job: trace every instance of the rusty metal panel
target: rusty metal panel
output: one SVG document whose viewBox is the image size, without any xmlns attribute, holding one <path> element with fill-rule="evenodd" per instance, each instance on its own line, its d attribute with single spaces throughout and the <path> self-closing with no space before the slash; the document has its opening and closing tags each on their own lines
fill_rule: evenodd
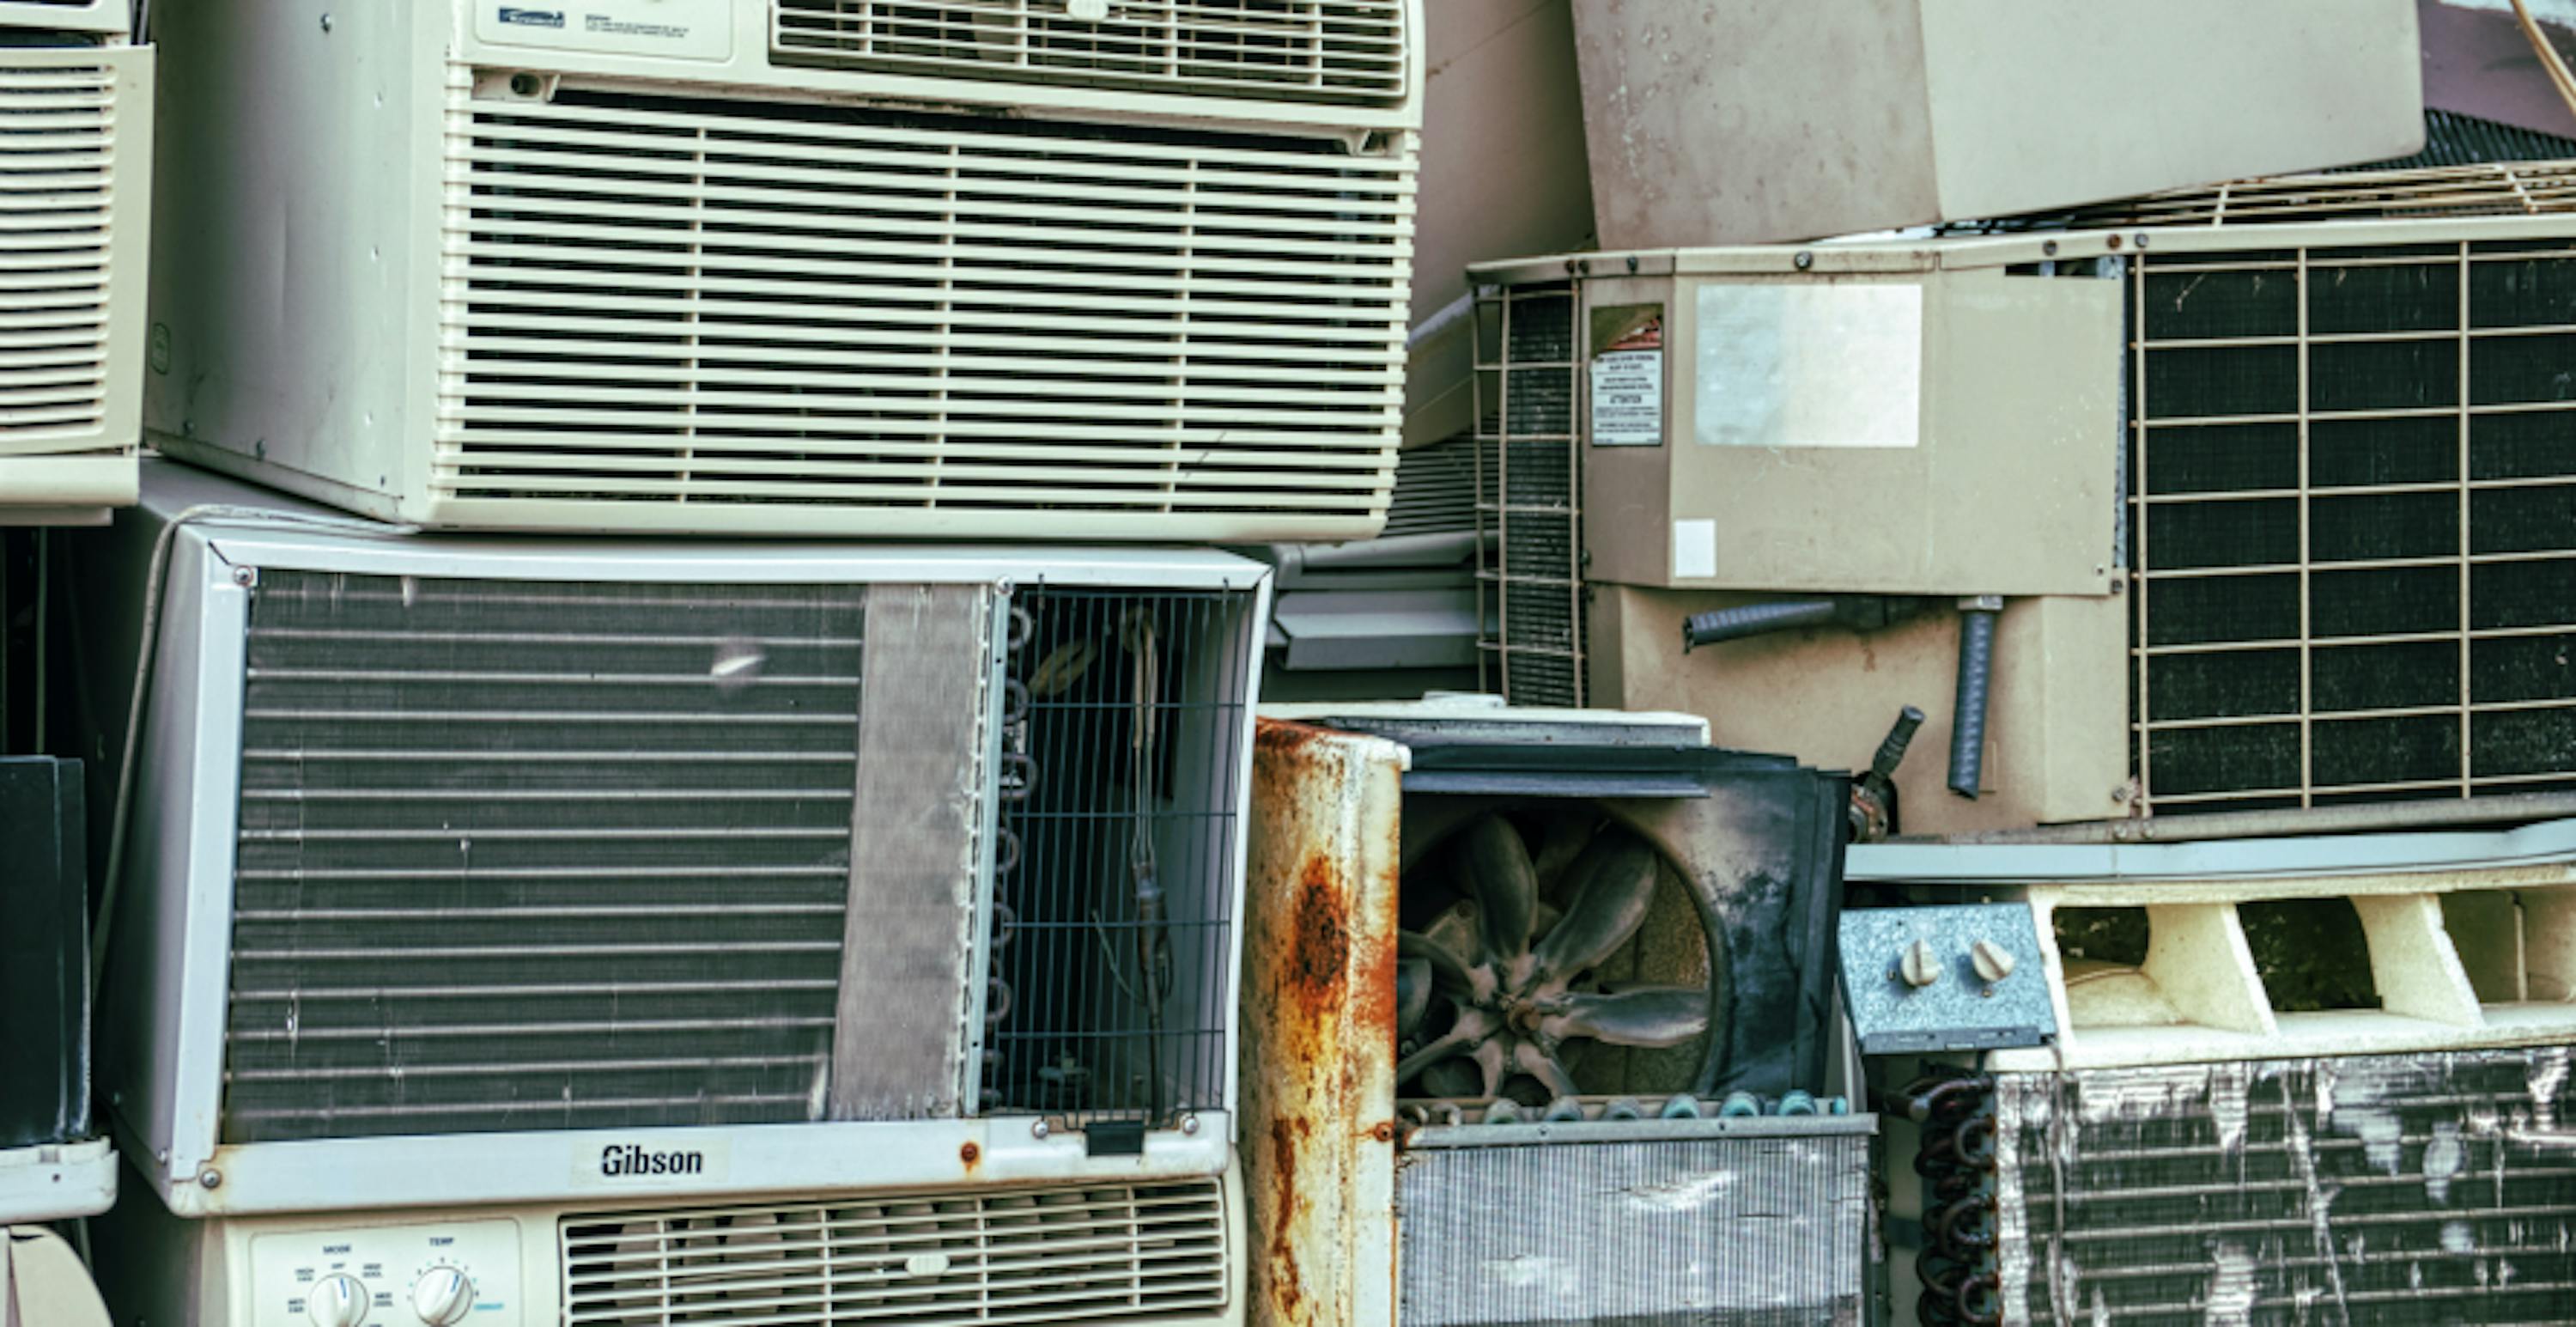
<svg viewBox="0 0 2576 1327">
<path fill-rule="evenodd" d="M 1399 743 L 1264 718 L 1257 727 L 1245 910 L 1241 1150 L 1253 1233 L 1247 1327 L 1373 1327 L 1394 1322 L 1395 995 L 1401 780 L 1409 755 Z"/>
</svg>

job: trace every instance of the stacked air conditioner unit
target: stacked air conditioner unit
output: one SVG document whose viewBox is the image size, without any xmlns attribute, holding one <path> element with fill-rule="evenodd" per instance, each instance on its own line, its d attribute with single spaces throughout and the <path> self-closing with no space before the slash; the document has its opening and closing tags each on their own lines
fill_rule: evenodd
<svg viewBox="0 0 2576 1327">
<path fill-rule="evenodd" d="M 1421 65 L 1417 0 L 458 0 L 397 6 L 222 0 L 169 7 L 158 19 L 171 66 L 147 424 L 167 452 L 366 513 L 426 526 L 597 531 L 1252 542 L 1367 537 L 1385 519 L 1400 425 Z"/>
<path fill-rule="evenodd" d="M 1234 1176 L 1236 927 L 1254 682 L 1267 606 L 1268 569 L 1218 552 L 581 541 L 403 534 L 156 461 L 140 508 L 82 551 L 84 652 L 100 678 L 101 745 L 133 752 L 112 835 L 102 1084 L 140 1185 L 100 1243 L 104 1283 L 148 1322 L 634 1324 L 699 1320 L 1223 1323 L 1240 1314 L 1241 1207 Z M 115 726 L 128 678 L 140 684 L 133 740 Z"/>
<path fill-rule="evenodd" d="M 1925 746 L 1951 749 L 1900 774 L 1910 833 L 2018 829 L 2033 823 L 2508 796 L 2576 787 L 2576 450 L 2564 441 L 2576 397 L 2563 368 L 2576 351 L 2576 226 L 2559 173 L 2494 170 L 2319 178 L 2266 189 L 2153 201 L 2094 228 L 2005 235 L 1579 256 L 1484 268 L 1488 507 L 1501 536 L 1489 648 L 1514 684 L 1522 661 L 1580 652 L 1590 702 L 1706 712 L 1720 743 L 1856 761 L 1898 703 L 1929 711 Z M 1525 481 L 1579 496 L 1550 529 L 1515 504 Z M 1556 333 L 1524 337 L 1535 310 Z"/>
<path fill-rule="evenodd" d="M 2113 847 L 1857 847 L 1850 870 L 1930 907 L 1846 912 L 1844 973 L 1865 1048 L 1877 1032 L 1950 1052 L 1872 1061 L 1891 1128 L 1891 1243 L 1911 1254 L 1920 1323 L 2316 1319 L 2373 1323 L 2561 1321 L 2576 1285 L 2576 1188 L 2569 1169 L 2576 1003 L 2576 822 L 2554 821 L 2506 832 Z M 1973 1022 L 2036 1000 L 2017 1037 Z M 1855 922 L 1899 942 L 1855 945 Z"/>
<path fill-rule="evenodd" d="M 106 1327 L 98 1294 L 73 1247 L 40 1223 L 80 1219 L 107 1211 L 116 1197 L 117 1160 L 111 1145 L 94 1130 L 90 1073 L 91 997 L 81 769 L 78 762 L 39 757 L 0 757 L 0 1321 L 50 1327 Z"/>
<path fill-rule="evenodd" d="M 95 523 L 105 508 L 134 501 L 144 358 L 145 282 L 153 140 L 153 52 L 130 31 L 130 0 L 7 0 L 0 3 L 0 93 L 10 114 L 0 136 L 0 307 L 0 524 Z"/>
<path fill-rule="evenodd" d="M 1829 982 L 1846 782 L 1780 759 L 1715 750 L 1694 716 L 1506 709 L 1486 697 L 1414 703 L 1270 708 L 1258 738 L 1245 983 L 1245 1178 L 1267 1253 L 1253 1262 L 1249 1310 L 1254 1324 L 1329 1322 L 1415 1327 L 1542 1322 L 1859 1322 L 1873 1295 L 1870 1169 L 1876 1123 L 1830 1098 L 1852 1080 Z"/>
</svg>

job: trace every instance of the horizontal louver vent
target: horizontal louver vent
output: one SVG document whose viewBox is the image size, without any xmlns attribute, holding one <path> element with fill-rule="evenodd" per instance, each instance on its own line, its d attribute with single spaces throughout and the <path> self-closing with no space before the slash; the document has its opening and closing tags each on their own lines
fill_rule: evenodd
<svg viewBox="0 0 2576 1327">
<path fill-rule="evenodd" d="M 104 63 L 71 63 L 0 52 L 0 458 L 99 448 L 107 416 L 113 158 L 117 137 L 116 71 Z"/>
<path fill-rule="evenodd" d="M 765 504 L 785 531 L 1173 538 L 1358 536 L 1374 532 L 1388 504 L 1399 424 L 1413 185 L 1412 155 L 1352 156 L 1327 144 L 963 118 L 568 94 L 553 104 L 465 103 L 448 142 L 457 201 L 447 213 L 449 273 L 435 494 L 542 525 L 562 502 Z"/>
<path fill-rule="evenodd" d="M 1401 103 L 1408 83 L 1403 0 L 1110 0 L 1096 19 L 1075 18 L 1070 0 L 775 0 L 773 49 L 787 62 L 964 78 L 1168 91 L 1215 97 L 1282 99 L 1365 105 Z"/>
<path fill-rule="evenodd" d="M 2131 503 L 2137 772 L 2151 809 L 2249 808 L 2534 791 L 2576 785 L 2576 397 L 2576 240 L 2160 253 L 2137 267 L 2131 396 L 2136 428 Z"/>
<path fill-rule="evenodd" d="M 2203 226 L 2313 223 L 2362 219 L 2538 215 L 2576 210 L 2576 161 L 2539 161 L 2437 168 L 2278 176 L 2175 191 L 2079 209 L 2068 214 L 2021 219 L 2053 227 Z"/>
<path fill-rule="evenodd" d="M 391 1134 L 802 1121 L 823 1111 L 849 886 L 865 590 L 845 586 L 581 584 L 449 581 L 266 570 L 251 605 L 223 1137 L 232 1142 Z M 956 1001 L 955 979 L 919 999 Z"/>
<path fill-rule="evenodd" d="M 833 1327 L 861 1323 L 972 1327 L 988 1324 L 1138 1321 L 1221 1309 L 1228 1297 L 1225 1201 L 1216 1181 L 1177 1184 L 904 1196 L 845 1203 L 567 1216 L 560 1223 L 567 1322 L 575 1327 L 661 1327 L 684 1323 L 760 1323 L 788 1327 Z"/>
<path fill-rule="evenodd" d="M 2336 1323 L 2564 1323 L 2576 1301 L 2576 1150 L 2568 1144 L 2576 1092 L 2565 1047 L 2530 1050 L 2219 1064 L 2000 1077 L 1997 1082 L 2004 1324 Z"/>
</svg>

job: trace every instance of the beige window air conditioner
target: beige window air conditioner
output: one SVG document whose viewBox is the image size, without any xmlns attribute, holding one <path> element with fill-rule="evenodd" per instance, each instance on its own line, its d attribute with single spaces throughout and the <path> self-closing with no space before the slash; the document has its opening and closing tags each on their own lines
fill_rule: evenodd
<svg viewBox="0 0 2576 1327">
<path fill-rule="evenodd" d="M 153 318 L 162 336 L 145 406 L 150 430 L 173 453 L 376 516 L 445 527 L 777 534 L 1182 540 L 1346 539 L 1375 533 L 1387 509 L 1400 420 L 1421 66 L 1414 0 L 940 0 L 462 0 L 392 7 L 217 0 L 167 13 L 172 131 Z"/>
<path fill-rule="evenodd" d="M 94 523 L 107 508 L 134 501 L 144 343 L 144 288 L 153 122 L 153 49 L 134 40 L 126 0 L 0 3 L 0 94 L 10 112 L 0 143 L 0 165 L 11 185 L 0 197 L 0 524 Z"/>
<path fill-rule="evenodd" d="M 1486 523 L 1502 537 L 1489 566 L 1489 652 L 1511 684 L 1570 657 L 1591 702 L 1706 712 L 1719 743 L 1858 763 L 1904 703 L 1931 714 L 1920 747 L 1953 752 L 1900 769 L 1905 831 L 1943 833 L 2181 812 L 2262 811 L 2565 791 L 2576 771 L 2576 378 L 2576 230 L 2562 169 L 2315 177 L 2149 201 L 2068 230 L 1889 242 L 1580 256 L 1484 269 L 1480 386 Z M 1992 665 L 1975 690 L 1960 681 L 1986 632 Z"/>
</svg>

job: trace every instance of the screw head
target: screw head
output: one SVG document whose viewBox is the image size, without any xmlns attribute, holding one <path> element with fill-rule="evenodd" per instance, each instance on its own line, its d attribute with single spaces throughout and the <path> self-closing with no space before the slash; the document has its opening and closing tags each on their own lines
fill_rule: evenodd
<svg viewBox="0 0 2576 1327">
<path fill-rule="evenodd" d="M 221 1187 L 223 1181 L 220 1171 L 210 1167 L 201 1172 L 197 1178 L 199 1185 L 208 1190 L 214 1190 Z"/>
<path fill-rule="evenodd" d="M 1031 1137 L 1042 1140 L 1049 1136 L 1050 1130 L 1046 1120 L 1041 1118 L 1032 1121 L 1031 1128 Z"/>
<path fill-rule="evenodd" d="M 1805 251 L 1800 251 L 1793 256 L 1793 266 L 1797 269 L 1803 271 L 1811 268 L 1814 260 L 1812 253 Z"/>
<path fill-rule="evenodd" d="M 333 17 L 330 13 L 326 12 L 320 15 L 319 22 L 320 29 L 326 33 L 333 31 L 334 27 Z"/>
<path fill-rule="evenodd" d="M 1186 1135 L 1194 1135 L 1199 1132 L 1200 1124 L 1198 1117 L 1193 1114 L 1186 1114 L 1180 1119 L 1179 1126 L 1182 1133 Z"/>
<path fill-rule="evenodd" d="M 2043 242 L 2042 250 L 2044 255 L 2053 256 L 2058 253 L 2059 245 L 2054 239 Z"/>
<path fill-rule="evenodd" d="M 256 569 L 248 566 L 238 566 L 232 570 L 231 579 L 238 586 L 246 588 L 256 585 Z"/>
</svg>

